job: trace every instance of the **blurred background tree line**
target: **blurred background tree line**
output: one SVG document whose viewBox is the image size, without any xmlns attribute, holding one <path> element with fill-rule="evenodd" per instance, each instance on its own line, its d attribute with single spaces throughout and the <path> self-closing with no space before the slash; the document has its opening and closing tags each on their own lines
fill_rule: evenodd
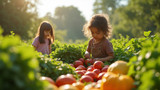
<svg viewBox="0 0 160 90">
<path fill-rule="evenodd" d="M 26 40 L 34 38 L 35 35 L 37 31 L 37 29 L 41 21 L 46 20 L 47 20 L 52 23 L 53 26 L 55 30 L 55 39 L 60 41 L 63 42 L 74 42 L 78 40 L 82 41 L 88 39 L 84 37 L 82 30 L 83 29 L 83 25 L 87 22 L 85 18 L 78 9 L 77 7 L 71 6 L 67 6 L 57 7 L 54 12 L 55 12 L 53 16 L 51 13 L 47 13 L 43 18 L 39 18 L 38 15 L 36 8 L 36 4 L 38 3 L 38 0 L 0 0 L 0 25 L 4 30 L 3 35 L 11 34 L 10 33 L 10 31 L 14 31 L 14 33 L 20 35 L 22 39 Z M 122 1 L 126 1 L 126 0 L 94 0 L 93 9 L 93 14 L 102 13 L 107 13 L 110 17 L 110 21 L 113 28 L 112 34 L 112 38 L 119 38 L 119 34 L 121 34 L 124 36 L 128 35 L 130 37 L 140 37 L 142 36 L 144 31 L 148 31 L 148 30 L 152 31 L 152 34 L 155 34 L 156 32 L 160 32 L 160 0 L 128 0 L 126 5 L 123 5 L 119 3 Z"/>
</svg>

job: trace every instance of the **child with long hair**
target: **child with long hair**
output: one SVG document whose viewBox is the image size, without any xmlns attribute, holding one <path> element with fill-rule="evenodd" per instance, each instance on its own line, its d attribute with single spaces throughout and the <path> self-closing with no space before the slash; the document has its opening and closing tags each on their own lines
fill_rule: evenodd
<svg viewBox="0 0 160 90">
<path fill-rule="evenodd" d="M 32 44 L 38 52 L 42 52 L 40 53 L 45 54 L 49 55 L 51 52 L 51 45 L 54 41 L 54 32 L 52 31 L 54 31 L 50 23 L 46 21 L 45 21 L 41 22 L 41 23 L 38 29 L 37 34 Z"/>
<path fill-rule="evenodd" d="M 111 35 L 111 29 L 112 29 L 109 23 L 109 19 L 107 15 L 103 14 L 95 14 L 91 19 L 89 22 L 84 25 L 84 30 L 83 28 L 84 34 L 85 36 L 90 37 L 90 36 L 92 37 L 89 42 L 88 45 L 87 49 L 84 56 L 86 57 L 84 58 L 91 58 L 90 55 L 91 54 L 93 59 L 96 61 L 98 60 L 101 61 L 108 61 L 113 58 L 114 58 L 114 53 L 112 44 L 109 40 L 109 38 Z"/>
</svg>

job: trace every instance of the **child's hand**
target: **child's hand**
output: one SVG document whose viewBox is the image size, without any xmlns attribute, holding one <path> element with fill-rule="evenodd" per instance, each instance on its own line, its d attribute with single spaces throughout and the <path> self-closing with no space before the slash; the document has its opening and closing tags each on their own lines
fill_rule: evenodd
<svg viewBox="0 0 160 90">
<path fill-rule="evenodd" d="M 83 56 L 86 58 L 90 58 L 90 54 L 88 53 Z"/>
</svg>

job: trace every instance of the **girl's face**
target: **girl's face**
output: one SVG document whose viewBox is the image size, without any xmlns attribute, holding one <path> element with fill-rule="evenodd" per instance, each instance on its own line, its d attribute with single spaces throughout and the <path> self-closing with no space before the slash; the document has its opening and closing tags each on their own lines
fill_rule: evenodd
<svg viewBox="0 0 160 90">
<path fill-rule="evenodd" d="M 51 35 L 51 30 L 44 30 L 44 36 L 45 38 L 49 38 Z"/>
<path fill-rule="evenodd" d="M 96 41 L 101 41 L 102 40 L 104 36 L 104 32 L 97 29 L 98 28 L 92 27 L 90 28 L 92 36 Z"/>
</svg>

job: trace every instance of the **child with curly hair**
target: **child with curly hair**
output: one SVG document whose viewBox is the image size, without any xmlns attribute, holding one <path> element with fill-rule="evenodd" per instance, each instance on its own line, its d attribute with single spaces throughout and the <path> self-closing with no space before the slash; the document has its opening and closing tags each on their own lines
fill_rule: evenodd
<svg viewBox="0 0 160 90">
<path fill-rule="evenodd" d="M 91 19 L 89 22 L 84 25 L 84 30 L 83 28 L 84 34 L 85 36 L 90 37 L 90 36 L 92 37 L 89 42 L 88 45 L 87 49 L 84 56 L 86 57 L 84 58 L 90 58 L 90 53 L 92 56 L 92 57 L 95 61 L 99 60 L 100 61 L 109 61 L 109 60 L 114 58 L 114 53 L 112 44 L 109 40 L 109 38 L 111 35 L 111 29 L 112 29 L 109 23 L 109 19 L 107 15 L 103 14 L 95 14 Z"/>
</svg>

